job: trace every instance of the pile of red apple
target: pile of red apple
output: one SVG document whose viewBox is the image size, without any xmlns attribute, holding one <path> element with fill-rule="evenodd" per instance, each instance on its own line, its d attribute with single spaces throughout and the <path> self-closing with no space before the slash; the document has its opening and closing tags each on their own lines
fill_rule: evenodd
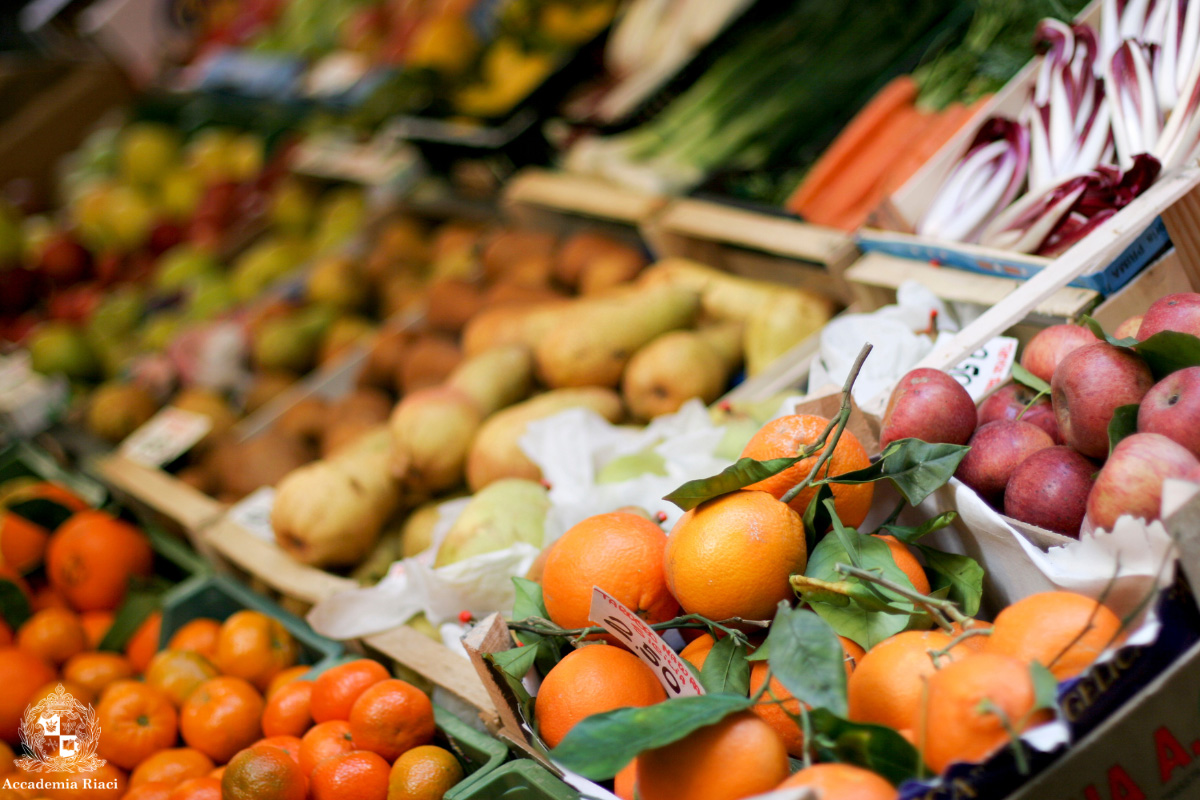
<svg viewBox="0 0 1200 800">
<path fill-rule="evenodd" d="M 892 393 L 882 422 L 881 447 L 904 437 L 971 447 L 955 475 L 995 509 L 1014 519 L 1071 537 L 1091 528 L 1110 530 L 1122 514 L 1153 521 L 1159 514 L 1163 482 L 1171 477 L 1200 481 L 1200 365 L 1179 369 L 1156 382 L 1148 364 L 1134 349 L 1101 341 L 1083 325 L 1061 324 L 1045 328 L 1031 339 L 1020 358 L 1021 367 L 1050 386 L 1049 396 L 1016 382 L 1007 383 L 985 398 L 978 408 L 965 389 L 951 375 L 925 367 L 906 373 Z M 1144 341 L 1158 332 L 1173 331 L 1200 337 L 1200 293 L 1180 293 L 1159 298 L 1144 314 L 1123 321 L 1113 338 Z M 1136 404 L 1136 431 L 1120 440 L 1110 452 L 1109 426 L 1118 407 Z"/>
</svg>

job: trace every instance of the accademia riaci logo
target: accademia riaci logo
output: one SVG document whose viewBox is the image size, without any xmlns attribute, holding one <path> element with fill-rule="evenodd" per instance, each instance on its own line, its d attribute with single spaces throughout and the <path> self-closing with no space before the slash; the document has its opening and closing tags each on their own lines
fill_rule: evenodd
<svg viewBox="0 0 1200 800">
<path fill-rule="evenodd" d="M 20 738 L 29 754 L 15 760 L 16 766 L 26 772 L 79 773 L 91 772 L 105 765 L 106 761 L 96 755 L 101 731 L 94 708 L 79 702 L 59 684 L 54 691 L 38 702 L 27 708 L 19 728 Z"/>
</svg>

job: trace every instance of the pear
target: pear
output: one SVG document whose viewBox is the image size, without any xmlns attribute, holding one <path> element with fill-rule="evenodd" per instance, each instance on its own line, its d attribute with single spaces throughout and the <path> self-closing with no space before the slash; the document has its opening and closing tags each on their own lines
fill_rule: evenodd
<svg viewBox="0 0 1200 800">
<path fill-rule="evenodd" d="M 571 313 L 564 315 L 538 344 L 535 351 L 540 378 L 553 388 L 584 386 L 617 386 L 629 358 L 641 347 L 665 332 L 690 326 L 700 311 L 700 296 L 692 290 L 661 287 L 619 297 L 592 300 L 577 304 Z"/>
<path fill-rule="evenodd" d="M 374 323 L 363 317 L 354 315 L 338 317 L 328 328 L 321 339 L 318 351 L 317 361 L 321 364 L 327 364 L 360 344 L 364 345 L 376 330 Z"/>
<path fill-rule="evenodd" d="M 331 255 L 320 258 L 310 271 L 305 285 L 307 298 L 313 303 L 320 303 L 348 311 L 358 310 L 365 305 L 369 295 L 369 287 L 356 261 L 346 255 Z"/>
<path fill-rule="evenodd" d="M 151 418 L 158 411 L 158 404 L 152 395 L 143 388 L 133 384 L 113 382 L 101 385 L 92 395 L 87 409 L 86 424 L 89 431 L 101 439 L 112 442 L 121 441 Z"/>
<path fill-rule="evenodd" d="M 258 329 L 252 343 L 252 351 L 255 363 L 258 369 L 285 371 L 300 373 L 306 372 L 314 363 L 319 345 L 332 320 L 329 312 L 319 307 L 311 307 L 298 312 L 265 320 Z"/>
<path fill-rule="evenodd" d="M 621 483 L 647 474 L 663 476 L 667 475 L 665 459 L 650 446 L 641 451 L 618 457 L 605 464 L 598 472 L 596 478 L 596 484 Z"/>
<path fill-rule="evenodd" d="M 451 373 L 458 367 L 462 360 L 462 353 L 452 338 L 436 334 L 426 333 L 420 335 L 407 346 L 399 363 L 395 378 L 396 385 L 406 394 L 420 389 L 442 384 Z"/>
<path fill-rule="evenodd" d="M 176 395 L 171 404 L 175 407 L 203 415 L 209 418 L 211 425 L 209 432 L 194 446 L 199 449 L 207 447 L 230 431 L 239 418 L 226 400 L 219 393 L 200 387 L 190 387 L 183 390 Z"/>
<path fill-rule="evenodd" d="M 240 302 L 249 302 L 277 281 L 286 276 L 302 262 L 306 254 L 306 248 L 297 241 L 280 237 L 271 237 L 256 243 L 238 257 L 233 266 L 231 287 L 235 296 Z"/>
<path fill-rule="evenodd" d="M 468 356 L 475 355 L 495 346 L 510 344 L 522 344 L 532 349 L 549 334 L 569 310 L 576 308 L 576 303 L 564 301 L 550 301 L 517 306 L 507 305 L 483 311 L 470 320 L 463 331 L 462 342 L 464 351 Z"/>
<path fill-rule="evenodd" d="M 558 254 L 555 266 L 555 274 L 558 280 L 566 286 L 579 288 L 583 292 L 587 292 L 584 283 L 584 277 L 597 261 L 611 258 L 615 261 L 625 262 L 627 272 L 633 264 L 637 265 L 630 276 L 635 275 L 645 265 L 645 260 L 637 249 L 600 233 L 585 230 L 575 234 L 566 239 Z M 594 277 L 592 282 L 599 282 Z"/>
<path fill-rule="evenodd" d="M 491 282 L 501 280 L 523 261 L 534 260 L 540 264 L 544 261 L 545 276 L 547 280 L 553 268 L 555 252 L 557 248 L 557 240 L 552 234 L 526 230 L 510 230 L 499 232 L 489 237 L 481 253 L 481 259 L 486 278 Z"/>
<path fill-rule="evenodd" d="M 597 257 L 587 264 L 579 280 L 579 291 L 585 295 L 599 294 L 608 291 L 617 286 L 632 281 L 645 266 L 646 262 L 640 253 L 630 249 L 610 252 Z"/>
<path fill-rule="evenodd" d="M 635 353 L 624 373 L 622 384 L 623 394 L 633 415 L 644 420 L 675 412 L 688 400 L 699 397 L 706 405 L 717 399 L 726 388 L 733 370 L 741 360 L 742 325 L 735 323 L 725 323 L 696 331 L 676 331 L 664 334 Z"/>
<path fill-rule="evenodd" d="M 763 304 L 759 312 L 751 316 L 746 323 L 744 349 L 748 376 L 758 375 L 780 356 L 804 340 L 820 331 L 830 319 L 832 309 L 828 301 L 810 293 L 787 291 L 776 295 Z"/>
<path fill-rule="evenodd" d="M 671 258 L 660 261 L 643 271 L 637 283 L 643 288 L 669 286 L 690 289 L 701 293 L 705 316 L 719 320 L 747 322 L 761 311 L 767 303 L 780 294 L 789 293 L 805 296 L 818 308 L 824 308 L 827 320 L 833 311 L 833 302 L 821 295 L 794 288 L 782 287 L 777 283 L 741 277 L 684 258 Z"/>
<path fill-rule="evenodd" d="M 404 486 L 416 493 L 432 494 L 452 488 L 461 482 L 466 459 L 471 443 L 483 420 L 479 407 L 472 399 L 460 390 L 448 387 L 430 387 L 410 394 L 395 408 L 389 421 L 392 443 L 390 466 L 392 474 L 403 482 Z"/>
<path fill-rule="evenodd" d="M 453 525 L 438 549 L 434 566 L 439 567 L 453 564 L 468 558 L 505 549 L 521 542 L 541 548 L 545 535 L 545 519 L 550 506 L 548 491 L 538 483 L 529 480 L 509 479 L 494 483 L 476 494 Z"/>
<path fill-rule="evenodd" d="M 343 449 L 333 458 L 311 463 L 291 472 L 279 482 L 271 516 L 277 544 L 301 563 L 321 567 L 357 564 L 372 550 L 385 522 L 395 511 L 400 501 L 399 487 L 389 472 L 390 437 L 386 426 L 381 426 Z"/>
<path fill-rule="evenodd" d="M 432 545 L 434 530 L 440 518 L 440 505 L 445 501 L 439 500 L 421 505 L 410 514 L 404 523 L 400 534 L 399 557 L 404 558 L 413 557 L 426 550 Z"/>
<path fill-rule="evenodd" d="M 619 397 L 612 390 L 596 387 L 552 391 L 492 415 L 479 431 L 471 447 L 467 463 L 467 480 L 473 492 L 504 478 L 522 478 L 537 481 L 542 479 L 540 468 L 530 460 L 520 448 L 519 441 L 532 421 L 548 417 L 570 408 L 583 407 L 596 412 L 611 422 L 619 421 L 623 411 Z"/>
<path fill-rule="evenodd" d="M 522 345 L 508 345 L 491 349 L 462 363 L 448 378 L 446 384 L 461 391 L 474 400 L 485 417 L 511 405 L 527 396 L 532 389 L 534 364 L 531 351 Z"/>
</svg>

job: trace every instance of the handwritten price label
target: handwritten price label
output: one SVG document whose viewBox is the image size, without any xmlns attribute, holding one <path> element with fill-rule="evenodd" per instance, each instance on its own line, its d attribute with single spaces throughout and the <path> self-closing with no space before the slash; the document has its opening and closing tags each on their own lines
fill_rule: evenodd
<svg viewBox="0 0 1200 800">
<path fill-rule="evenodd" d="M 618 639 L 655 672 L 669 697 L 696 696 L 705 694 L 703 688 L 687 667 L 686 663 L 671 649 L 661 637 L 631 610 L 598 587 L 594 587 L 589 616 L 590 620 L 601 626 Z"/>
<path fill-rule="evenodd" d="M 211 430 L 211 419 L 205 415 L 173 407 L 166 407 L 126 438 L 121 447 L 123 457 L 149 467 L 160 467 L 173 461 L 200 441 Z"/>
<path fill-rule="evenodd" d="M 1011 337 L 1000 336 L 994 338 L 962 362 L 948 371 L 967 391 L 973 400 L 978 403 L 983 397 L 1009 379 L 1016 358 L 1017 340 Z"/>
<path fill-rule="evenodd" d="M 275 537 L 271 521 L 271 517 L 275 496 L 275 487 L 263 486 L 232 507 L 228 513 L 228 519 L 250 532 L 257 538 L 274 543 Z"/>
</svg>

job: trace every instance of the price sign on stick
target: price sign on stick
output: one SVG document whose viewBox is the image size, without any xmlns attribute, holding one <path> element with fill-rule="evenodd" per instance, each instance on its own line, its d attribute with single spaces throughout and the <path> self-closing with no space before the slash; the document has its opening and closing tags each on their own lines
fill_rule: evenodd
<svg viewBox="0 0 1200 800">
<path fill-rule="evenodd" d="M 684 696 L 696 696 L 705 694 L 703 688 L 684 662 L 657 633 L 631 610 L 598 587 L 594 587 L 589 616 L 590 620 L 601 626 L 623 643 L 657 675 L 669 698 Z"/>
<path fill-rule="evenodd" d="M 275 541 L 271 518 L 275 496 L 275 487 L 264 486 L 249 495 L 230 509 L 227 518 L 250 532 L 256 537 L 269 542 Z"/>
<path fill-rule="evenodd" d="M 965 388 L 973 400 L 977 402 L 1008 379 L 1015 361 L 1017 348 L 1017 339 L 1010 337 L 1000 336 L 994 338 L 959 364 L 946 371 Z"/>
<path fill-rule="evenodd" d="M 121 453 L 125 458 L 148 467 L 160 467 L 173 461 L 201 440 L 211 430 L 211 419 L 205 415 L 173 407 L 166 407 L 126 438 L 121 446 Z"/>
</svg>

